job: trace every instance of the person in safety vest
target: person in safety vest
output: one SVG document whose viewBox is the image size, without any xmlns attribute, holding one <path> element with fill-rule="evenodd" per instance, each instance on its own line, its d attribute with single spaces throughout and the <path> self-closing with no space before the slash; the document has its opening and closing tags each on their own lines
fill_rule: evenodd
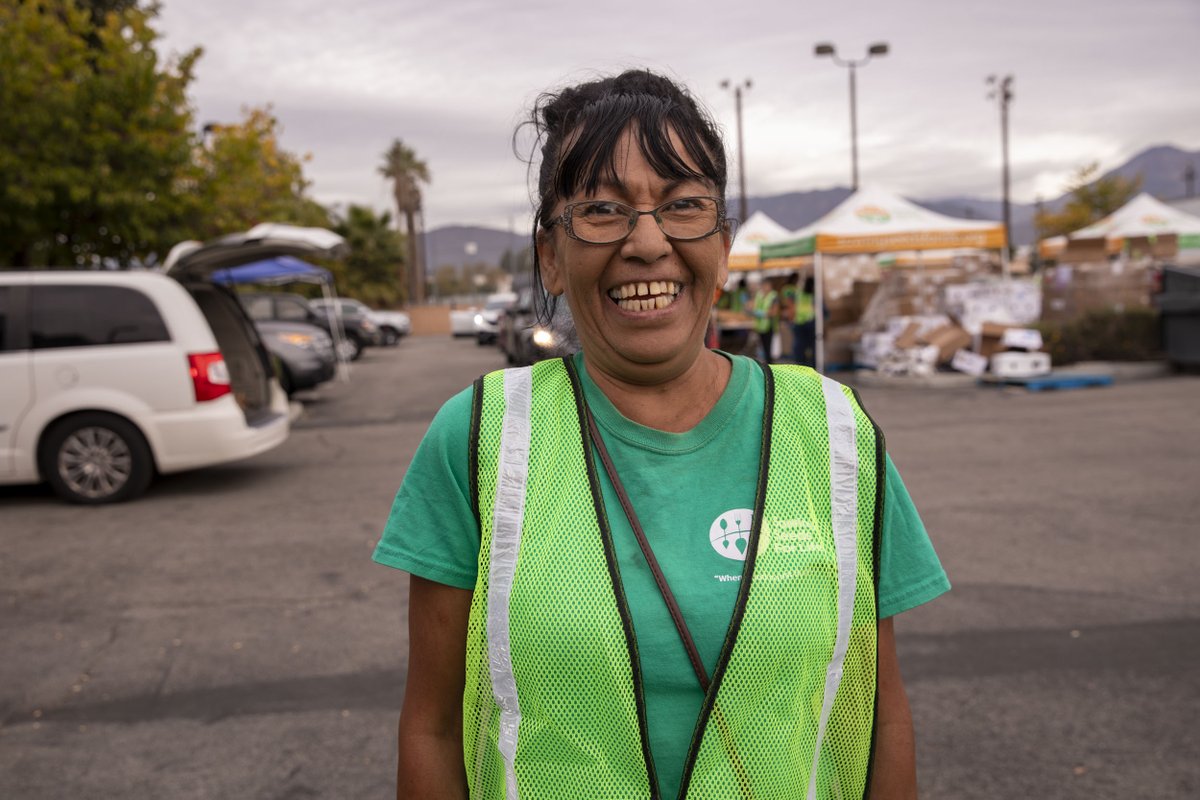
<svg viewBox="0 0 1200 800">
<path fill-rule="evenodd" d="M 792 358 L 795 363 L 810 366 L 814 364 L 816 340 L 814 290 L 814 281 L 812 276 L 807 276 L 802 288 L 799 283 L 799 273 L 792 272 L 781 291 L 781 316 L 790 323 L 792 332 Z"/>
<path fill-rule="evenodd" d="M 778 798 L 911 798 L 916 796 L 913 725 L 897 662 L 892 617 L 949 589 L 945 574 L 874 423 L 851 390 L 804 367 L 765 364 L 705 348 L 704 335 L 715 290 L 727 280 L 726 150 L 712 118 L 683 86 L 649 71 L 633 70 L 542 95 L 530 115 L 541 156 L 536 185 L 534 278 L 544 287 L 543 316 L 566 300 L 582 349 L 572 356 L 489 373 L 447 402 L 437 414 L 405 474 L 374 559 L 410 573 L 408 672 L 399 729 L 398 798 Z"/>
<path fill-rule="evenodd" d="M 763 361 L 770 363 L 772 359 L 772 348 L 774 336 L 778 330 L 780 315 L 778 294 L 768 281 L 758 279 L 751 282 L 752 298 L 747 309 L 754 319 L 754 328 L 759 336 Z"/>
</svg>

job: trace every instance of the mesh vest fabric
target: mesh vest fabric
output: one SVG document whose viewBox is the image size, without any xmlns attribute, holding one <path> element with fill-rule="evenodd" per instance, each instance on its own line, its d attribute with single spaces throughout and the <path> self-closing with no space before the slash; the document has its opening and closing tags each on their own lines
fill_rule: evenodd
<svg viewBox="0 0 1200 800">
<path fill-rule="evenodd" d="M 617 572 L 587 437 L 580 423 L 581 392 L 566 362 L 557 359 L 528 368 L 531 391 L 528 469 L 519 547 L 507 610 L 507 648 L 500 657 L 510 661 L 520 713 L 515 714 L 493 681 L 497 651 L 488 629 L 493 527 L 505 419 L 504 370 L 484 377 L 476 387 L 481 397 L 473 446 L 482 541 L 468 632 L 467 679 L 464 703 L 464 751 L 472 798 L 493 798 L 518 797 L 655 797 L 657 784 L 647 743 L 636 642 Z M 775 368 L 774 413 L 765 415 L 770 439 L 766 481 L 760 481 L 749 571 L 694 739 L 682 790 L 686 797 L 796 798 L 807 794 L 837 624 L 838 577 L 830 519 L 829 448 L 820 378 L 809 369 Z M 878 503 L 876 475 L 883 440 L 846 389 L 858 452 L 854 613 L 838 691 L 829 705 L 815 782 L 816 797 L 862 797 L 871 745 L 875 687 L 875 523 Z M 518 720 L 511 767 L 502 753 L 504 716 Z"/>
</svg>

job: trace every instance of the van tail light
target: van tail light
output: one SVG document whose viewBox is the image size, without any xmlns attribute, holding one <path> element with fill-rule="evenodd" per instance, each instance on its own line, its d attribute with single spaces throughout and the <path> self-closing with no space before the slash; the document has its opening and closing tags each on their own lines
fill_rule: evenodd
<svg viewBox="0 0 1200 800">
<path fill-rule="evenodd" d="M 189 367 L 197 402 L 211 401 L 232 392 L 229 371 L 223 356 L 220 352 L 188 354 Z"/>
</svg>

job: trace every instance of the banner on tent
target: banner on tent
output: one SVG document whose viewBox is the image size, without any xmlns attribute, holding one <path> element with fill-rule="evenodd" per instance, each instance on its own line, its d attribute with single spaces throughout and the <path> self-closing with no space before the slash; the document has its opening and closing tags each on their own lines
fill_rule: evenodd
<svg viewBox="0 0 1200 800">
<path fill-rule="evenodd" d="M 886 252 L 910 250 L 966 248 L 993 249 L 1004 247 L 1004 232 L 1002 227 L 973 231 L 948 231 L 902 232 L 889 234 L 853 235 L 830 235 L 820 234 L 816 236 L 816 249 L 822 252 L 835 254 L 873 252 Z"/>
</svg>

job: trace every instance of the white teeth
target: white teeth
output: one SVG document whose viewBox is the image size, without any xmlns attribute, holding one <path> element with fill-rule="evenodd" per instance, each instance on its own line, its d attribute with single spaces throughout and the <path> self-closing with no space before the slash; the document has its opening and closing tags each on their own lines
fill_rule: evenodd
<svg viewBox="0 0 1200 800">
<path fill-rule="evenodd" d="M 644 282 L 639 282 L 637 285 L 637 292 L 638 296 L 646 296 L 650 293 L 649 290 L 648 284 Z"/>
</svg>

